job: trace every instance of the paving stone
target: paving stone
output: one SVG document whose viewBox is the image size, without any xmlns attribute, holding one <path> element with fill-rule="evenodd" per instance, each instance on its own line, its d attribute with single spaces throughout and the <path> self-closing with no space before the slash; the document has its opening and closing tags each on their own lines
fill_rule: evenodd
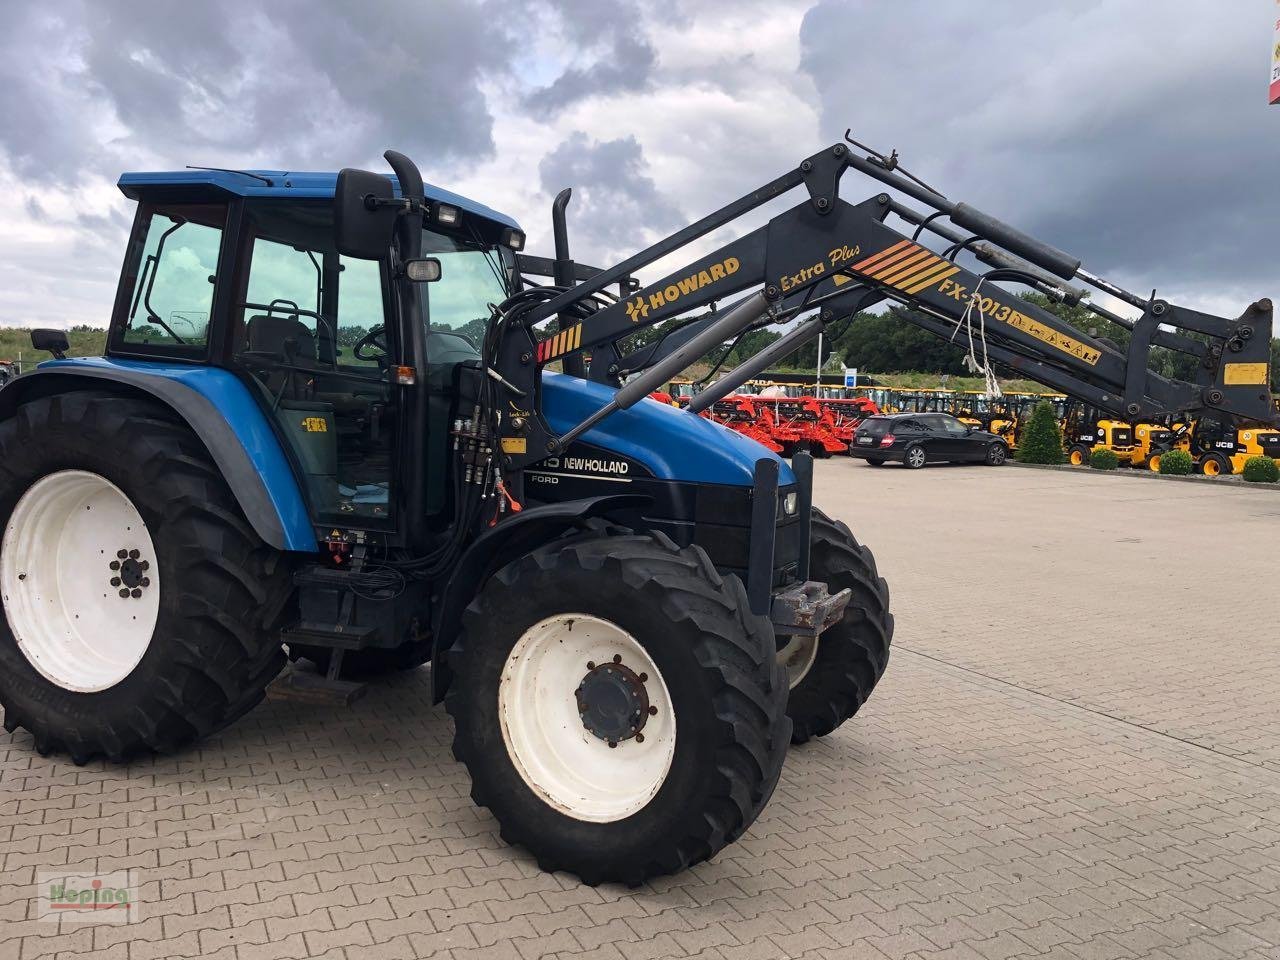
<svg viewBox="0 0 1280 960">
<path fill-rule="evenodd" d="M 26 732 L 0 736 L 0 958 L 12 960 L 91 954 L 105 959 L 384 960 L 487 958 L 636 960 L 897 957 L 914 960 L 1280 958 L 1280 640 L 1273 630 L 1223 629 L 1223 605 L 1186 598 L 1271 595 L 1277 498 L 1242 489 L 1018 469 L 871 470 L 839 457 L 819 464 L 815 499 L 872 547 L 892 589 L 898 632 L 886 679 L 857 718 L 831 735 L 791 751 L 772 803 L 745 836 L 707 865 L 630 890 L 540 873 L 528 852 L 504 847 L 491 816 L 471 806 L 466 772 L 451 759 L 449 719 L 431 700 L 427 668 L 379 682 L 349 710 L 332 712 L 269 701 L 217 736 L 182 755 L 76 768 L 64 757 L 39 758 Z M 141 923 L 73 929 L 35 920 L 35 871 L 128 868 L 142 886 Z"/>
</svg>

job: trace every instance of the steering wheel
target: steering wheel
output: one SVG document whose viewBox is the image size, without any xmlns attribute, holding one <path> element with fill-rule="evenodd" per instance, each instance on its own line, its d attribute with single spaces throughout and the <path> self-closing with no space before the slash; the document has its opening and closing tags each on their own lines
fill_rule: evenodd
<svg viewBox="0 0 1280 960">
<path fill-rule="evenodd" d="M 363 336 L 353 347 L 353 354 L 355 358 L 366 362 L 375 362 L 381 365 L 386 365 L 388 350 L 385 339 L 385 328 L 381 326 L 376 326 Z M 367 351 L 372 347 L 380 353 L 371 353 Z"/>
</svg>

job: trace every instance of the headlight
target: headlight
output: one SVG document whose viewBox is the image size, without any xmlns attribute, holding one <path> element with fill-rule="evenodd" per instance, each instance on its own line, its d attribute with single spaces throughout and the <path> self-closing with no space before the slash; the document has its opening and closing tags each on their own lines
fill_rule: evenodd
<svg viewBox="0 0 1280 960">
<path fill-rule="evenodd" d="M 525 242 L 525 236 L 522 231 L 509 227 L 504 230 L 501 242 L 514 251 L 518 252 L 523 250 Z"/>
<path fill-rule="evenodd" d="M 786 494 L 783 499 L 783 511 L 785 515 L 792 516 L 796 514 L 798 507 L 798 492 L 793 491 Z"/>
</svg>

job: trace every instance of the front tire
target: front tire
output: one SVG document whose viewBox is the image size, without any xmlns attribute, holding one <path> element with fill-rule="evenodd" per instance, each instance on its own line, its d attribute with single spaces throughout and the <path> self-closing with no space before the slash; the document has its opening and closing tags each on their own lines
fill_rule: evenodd
<svg viewBox="0 0 1280 960">
<path fill-rule="evenodd" d="M 1230 461 L 1220 454 L 1210 453 L 1203 456 L 1199 464 L 1199 472 L 1205 476 L 1214 477 L 1232 474 L 1232 467 Z"/>
<path fill-rule="evenodd" d="M 146 401 L 94 392 L 75 392 L 29 401 L 0 426 L 0 521 L 4 526 L 0 571 L 6 617 L 0 625 L 0 695 L 5 729 L 28 728 L 41 754 L 64 748 L 78 764 L 102 753 L 115 762 L 141 751 L 168 751 L 222 728 L 255 706 L 283 664 L 283 651 L 273 628 L 292 588 L 284 557 L 259 541 L 200 441 L 165 409 Z"/>
<path fill-rule="evenodd" d="M 1068 454 L 1068 461 L 1071 466 L 1083 466 L 1089 464 L 1091 455 L 1092 448 L 1082 444 L 1077 444 L 1070 447 Z"/>
<path fill-rule="evenodd" d="M 1003 442 L 993 442 L 989 447 L 985 459 L 986 464 L 992 466 L 1001 466 L 1006 462 L 1008 454 L 1008 448 Z"/>
<path fill-rule="evenodd" d="M 810 577 L 826 583 L 832 594 L 849 587 L 853 593 L 842 619 L 811 641 L 794 638 L 779 650 L 779 659 L 787 669 L 790 691 L 787 712 L 793 723 L 792 742 L 798 744 L 830 733 L 859 711 L 881 679 L 888 662 L 895 620 L 889 610 L 889 591 L 885 580 L 878 575 L 874 557 L 868 548 L 858 543 L 844 523 L 835 521 L 814 508 L 810 552 Z"/>
<path fill-rule="evenodd" d="M 742 834 L 758 815 L 777 783 L 791 730 L 786 713 L 787 686 L 767 619 L 750 614 L 743 586 L 737 578 L 722 579 L 700 547 L 679 548 L 663 535 L 589 535 L 551 543 L 499 570 L 468 607 L 461 636 L 449 656 L 455 675 L 445 704 L 455 723 L 454 755 L 472 774 L 472 799 L 497 817 L 504 840 L 530 849 L 543 869 L 572 871 L 589 884 L 615 880 L 633 885 L 708 858 Z"/>
</svg>

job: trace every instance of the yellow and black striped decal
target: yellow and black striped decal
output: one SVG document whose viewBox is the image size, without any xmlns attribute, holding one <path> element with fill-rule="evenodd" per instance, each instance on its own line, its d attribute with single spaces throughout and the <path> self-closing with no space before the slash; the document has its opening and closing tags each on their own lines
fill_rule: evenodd
<svg viewBox="0 0 1280 960">
<path fill-rule="evenodd" d="M 865 276 L 913 295 L 959 272 L 960 268 L 923 247 L 908 240 L 902 240 L 852 265 L 852 269 Z"/>
<path fill-rule="evenodd" d="M 537 363 L 544 363 L 576 349 L 580 346 L 582 334 L 581 322 L 565 329 L 551 337 L 538 343 L 537 350 Z"/>
</svg>

